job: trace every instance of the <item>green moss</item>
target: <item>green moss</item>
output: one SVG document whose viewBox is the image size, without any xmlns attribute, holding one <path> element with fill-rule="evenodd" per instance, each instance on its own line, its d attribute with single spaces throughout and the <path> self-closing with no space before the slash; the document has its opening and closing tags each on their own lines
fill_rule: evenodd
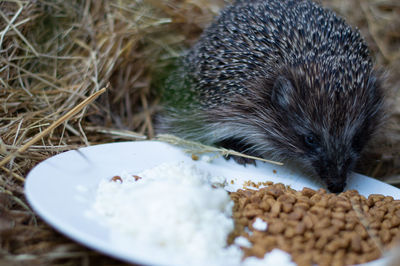
<svg viewBox="0 0 400 266">
<path fill-rule="evenodd" d="M 154 76 L 158 78 L 154 79 L 153 85 L 158 92 L 161 97 L 161 103 L 170 107 L 181 110 L 186 109 L 194 104 L 195 104 L 195 94 L 192 89 L 194 83 L 190 75 L 190 71 L 182 67 L 182 58 L 177 58 L 172 61 L 162 69 Z"/>
</svg>

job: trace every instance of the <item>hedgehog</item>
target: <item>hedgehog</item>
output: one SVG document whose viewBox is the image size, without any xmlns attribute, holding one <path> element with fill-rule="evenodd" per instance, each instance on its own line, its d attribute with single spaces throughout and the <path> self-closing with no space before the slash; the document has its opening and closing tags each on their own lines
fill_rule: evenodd
<svg viewBox="0 0 400 266">
<path fill-rule="evenodd" d="M 246 1 L 238 0 L 222 10 L 219 16 L 202 34 L 197 42 L 180 59 L 175 70 L 167 80 L 163 93 L 163 110 L 158 118 L 158 130 L 210 145 L 220 146 L 258 157 L 294 161 L 311 170 L 311 174 L 321 179 L 329 191 L 336 193 L 343 191 L 346 185 L 347 176 L 352 171 L 364 148 L 379 127 L 384 117 L 384 95 L 381 70 L 374 68 L 368 48 L 358 29 L 353 28 L 332 11 L 308 0 L 258 0 Z M 235 158 L 238 163 L 250 163 L 245 159 Z"/>
</svg>

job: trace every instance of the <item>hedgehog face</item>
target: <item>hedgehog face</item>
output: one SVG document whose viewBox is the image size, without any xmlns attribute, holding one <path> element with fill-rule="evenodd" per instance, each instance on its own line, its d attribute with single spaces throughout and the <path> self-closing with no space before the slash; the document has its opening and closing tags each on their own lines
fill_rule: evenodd
<svg viewBox="0 0 400 266">
<path fill-rule="evenodd" d="M 337 193 L 338 192 L 342 192 L 346 184 L 347 175 L 359 157 L 359 153 L 353 149 L 346 139 L 342 138 L 337 139 L 331 136 L 324 136 L 322 131 L 322 135 L 315 135 L 315 133 L 311 133 L 306 135 L 298 135 L 299 139 L 303 138 L 302 148 L 303 154 L 303 161 L 308 164 L 312 165 L 315 172 L 325 183 L 329 191 Z"/>
<path fill-rule="evenodd" d="M 282 138 L 269 137 L 269 141 L 279 149 L 284 156 L 297 159 L 305 165 L 310 165 L 314 171 L 325 183 L 331 192 L 342 192 L 346 184 L 347 175 L 352 169 L 364 147 L 373 133 L 379 121 L 382 107 L 382 97 L 377 80 L 372 73 L 364 80 L 359 79 L 356 84 L 343 82 L 339 84 L 330 82 L 329 75 L 338 75 L 312 67 L 321 75 L 319 80 L 315 73 L 311 73 L 307 70 L 295 70 L 277 78 L 271 91 L 271 103 L 274 119 L 268 119 L 276 124 L 270 127 L 274 129 L 273 136 L 280 134 Z"/>
</svg>

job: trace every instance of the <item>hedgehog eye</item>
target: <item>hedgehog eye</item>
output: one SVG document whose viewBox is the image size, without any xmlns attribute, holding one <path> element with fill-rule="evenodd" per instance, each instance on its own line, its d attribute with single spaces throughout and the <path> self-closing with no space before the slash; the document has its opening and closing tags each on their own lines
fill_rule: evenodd
<svg viewBox="0 0 400 266">
<path fill-rule="evenodd" d="M 310 148 L 316 148 L 318 146 L 318 142 L 317 138 L 313 135 L 305 135 L 304 137 L 304 141 L 306 145 Z"/>
</svg>

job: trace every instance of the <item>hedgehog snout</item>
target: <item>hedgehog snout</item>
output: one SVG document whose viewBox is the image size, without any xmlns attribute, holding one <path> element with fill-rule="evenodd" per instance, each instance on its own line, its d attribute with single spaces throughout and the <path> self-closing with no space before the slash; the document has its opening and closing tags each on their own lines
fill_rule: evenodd
<svg viewBox="0 0 400 266">
<path fill-rule="evenodd" d="M 338 193 L 342 192 L 346 186 L 347 182 L 347 178 L 349 171 L 349 167 L 343 167 L 339 164 L 335 162 L 327 161 L 313 166 L 321 179 L 326 185 L 328 190 L 333 193 Z"/>
<path fill-rule="evenodd" d="M 344 189 L 347 184 L 346 181 L 347 178 L 340 178 L 340 180 L 337 179 L 339 178 L 335 178 L 331 180 L 329 179 L 328 178 L 326 182 L 328 190 L 333 193 L 338 193 L 343 192 Z"/>
</svg>

